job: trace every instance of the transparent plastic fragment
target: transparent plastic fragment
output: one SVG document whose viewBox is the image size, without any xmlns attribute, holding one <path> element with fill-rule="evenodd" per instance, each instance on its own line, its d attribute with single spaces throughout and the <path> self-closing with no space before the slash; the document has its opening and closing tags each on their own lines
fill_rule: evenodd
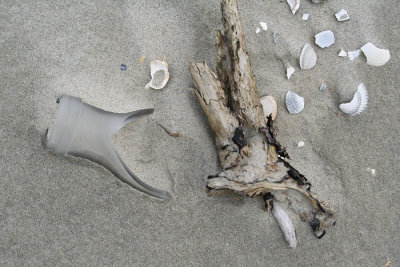
<svg viewBox="0 0 400 267">
<path fill-rule="evenodd" d="M 85 103 L 80 99 L 72 96 L 62 95 L 58 100 L 59 106 L 53 127 L 47 133 L 45 146 L 47 150 L 63 156 L 68 155 L 84 158 L 99 164 L 107 169 L 121 180 L 137 190 L 155 197 L 164 199 L 168 199 L 172 196 L 168 192 L 154 188 L 140 180 L 125 164 L 121 159 L 113 145 L 111 137 L 121 129 L 124 125 L 137 118 L 144 115 L 153 114 L 154 108 L 139 110 L 127 113 L 118 113 L 108 112 Z"/>
</svg>

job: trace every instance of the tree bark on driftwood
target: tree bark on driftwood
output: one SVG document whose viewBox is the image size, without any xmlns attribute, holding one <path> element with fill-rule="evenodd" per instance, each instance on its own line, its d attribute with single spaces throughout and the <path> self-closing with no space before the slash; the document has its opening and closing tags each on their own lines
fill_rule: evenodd
<svg viewBox="0 0 400 267">
<path fill-rule="evenodd" d="M 224 32 L 216 30 L 217 66 L 217 75 L 210 69 L 206 63 L 190 63 L 190 71 L 196 88 L 195 93 L 202 107 L 208 118 L 209 123 L 214 133 L 220 161 L 223 171 L 216 175 L 209 176 L 207 188 L 218 190 L 230 190 L 250 197 L 263 196 L 267 210 L 273 209 L 273 200 L 289 203 L 291 210 L 299 214 L 302 220 L 309 222 L 311 228 L 318 237 L 322 237 L 325 233 L 325 228 L 333 223 L 334 211 L 330 209 L 328 204 L 311 191 L 311 183 L 301 174 L 288 163 L 286 159 L 290 159 L 284 147 L 277 141 L 271 116 L 264 116 L 256 85 L 256 81 L 251 68 L 236 0 L 222 0 L 221 7 Z"/>
</svg>

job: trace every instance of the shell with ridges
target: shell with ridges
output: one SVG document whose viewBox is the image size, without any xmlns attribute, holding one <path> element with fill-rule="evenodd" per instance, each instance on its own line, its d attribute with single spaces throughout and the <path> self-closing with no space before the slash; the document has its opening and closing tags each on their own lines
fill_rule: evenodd
<svg viewBox="0 0 400 267">
<path fill-rule="evenodd" d="M 288 90 L 285 101 L 286 103 L 287 108 L 290 114 L 296 114 L 301 112 L 304 108 L 304 98 L 289 90 Z"/>
<path fill-rule="evenodd" d="M 367 107 L 368 103 L 368 93 L 366 89 L 366 86 L 362 83 L 360 83 L 356 92 L 351 102 L 347 103 L 340 104 L 339 107 L 341 111 L 351 116 L 357 115 L 364 111 Z"/>
<path fill-rule="evenodd" d="M 277 105 L 276 101 L 273 96 L 266 95 L 268 96 L 264 96 L 260 97 L 260 101 L 263 109 L 264 116 L 267 117 L 272 114 L 272 120 L 275 120 L 277 113 Z"/>
<path fill-rule="evenodd" d="M 310 44 L 305 44 L 302 50 L 300 57 L 300 65 L 301 69 L 306 70 L 304 69 L 309 69 L 313 68 L 316 64 L 317 58 L 317 56 L 314 50 L 311 46 Z"/>
<path fill-rule="evenodd" d="M 300 6 L 300 0 L 287 0 L 287 4 L 288 3 L 293 14 L 295 14 L 299 8 Z"/>
<path fill-rule="evenodd" d="M 361 48 L 367 59 L 367 64 L 375 66 L 381 66 L 386 64 L 390 59 L 390 54 L 389 50 L 384 49 L 380 49 L 376 47 L 371 43 L 370 42 L 361 47 Z"/>
</svg>

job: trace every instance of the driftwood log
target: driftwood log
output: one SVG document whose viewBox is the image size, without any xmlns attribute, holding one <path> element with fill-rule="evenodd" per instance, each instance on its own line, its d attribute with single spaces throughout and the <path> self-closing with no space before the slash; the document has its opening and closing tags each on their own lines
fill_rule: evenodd
<svg viewBox="0 0 400 267">
<path fill-rule="evenodd" d="M 288 163 L 289 156 L 284 148 L 276 139 L 276 134 L 273 127 L 272 117 L 264 115 L 258 94 L 255 77 L 252 71 L 245 42 L 241 20 L 238 11 L 237 0 L 222 0 L 221 7 L 224 32 L 216 30 L 216 45 L 217 55 L 216 74 L 210 69 L 206 63 L 190 63 L 190 71 L 196 88 L 194 91 L 207 117 L 214 134 L 220 162 L 223 171 L 216 175 L 208 176 L 207 190 L 230 190 L 251 197 L 262 196 L 265 202 L 265 206 L 269 211 L 273 209 L 273 202 L 278 201 L 299 215 L 302 220 L 309 223 L 313 232 L 320 238 L 325 234 L 325 230 L 329 225 L 334 224 L 334 211 L 311 190 L 311 183 L 300 173 Z"/>
</svg>

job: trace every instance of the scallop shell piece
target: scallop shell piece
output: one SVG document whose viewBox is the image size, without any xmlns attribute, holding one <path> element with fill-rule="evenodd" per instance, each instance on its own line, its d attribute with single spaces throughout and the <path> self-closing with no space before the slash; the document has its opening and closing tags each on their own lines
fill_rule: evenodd
<svg viewBox="0 0 400 267">
<path fill-rule="evenodd" d="M 313 68 L 316 64 L 317 58 L 317 56 L 314 50 L 311 46 L 310 44 L 305 44 L 302 50 L 300 57 L 300 68 L 304 70 Z"/>
<path fill-rule="evenodd" d="M 164 88 L 167 83 L 169 79 L 168 65 L 167 62 L 159 60 L 154 60 L 150 62 L 151 75 L 152 79 L 150 81 L 145 87 L 145 88 L 149 88 L 150 87 L 154 89 L 160 89 Z M 153 83 L 154 75 L 154 74 L 159 71 L 163 71 L 164 72 L 164 76 L 163 80 L 160 85 L 156 85 Z"/>
<path fill-rule="evenodd" d="M 275 119 L 277 115 L 277 105 L 276 101 L 273 96 L 268 95 L 260 97 L 260 101 L 263 109 L 264 116 L 267 117 L 272 114 L 272 120 L 276 120 Z"/>
<path fill-rule="evenodd" d="M 256 35 L 257 34 L 261 31 L 260 28 L 257 27 L 255 33 L 256 31 Z"/>
<path fill-rule="evenodd" d="M 293 14 L 295 14 L 299 8 L 300 6 L 300 0 L 287 0 L 287 4 L 288 3 Z"/>
<path fill-rule="evenodd" d="M 346 10 L 342 9 L 337 13 L 335 15 L 336 18 L 339 22 L 349 20 L 350 18 Z"/>
<path fill-rule="evenodd" d="M 356 92 L 351 102 L 347 103 L 340 104 L 339 107 L 341 111 L 351 116 L 357 115 L 364 111 L 367 107 L 368 103 L 368 93 L 366 87 L 363 83 L 360 83 Z"/>
<path fill-rule="evenodd" d="M 363 52 L 367 59 L 367 64 L 375 66 L 382 66 L 386 64 L 390 59 L 390 54 L 389 50 L 384 49 L 380 49 L 376 47 L 371 43 L 370 42 L 361 47 L 362 52 Z"/>
<path fill-rule="evenodd" d="M 304 98 L 289 90 L 288 91 L 285 98 L 286 106 L 290 114 L 296 114 L 301 112 L 304 108 Z"/>
<path fill-rule="evenodd" d="M 331 45 L 335 43 L 335 39 L 334 34 L 331 30 L 326 30 L 315 35 L 315 43 L 322 48 L 330 47 Z"/>
<path fill-rule="evenodd" d="M 287 69 L 287 79 L 291 79 L 289 78 L 294 74 L 295 70 L 292 66 L 289 66 Z"/>
</svg>

